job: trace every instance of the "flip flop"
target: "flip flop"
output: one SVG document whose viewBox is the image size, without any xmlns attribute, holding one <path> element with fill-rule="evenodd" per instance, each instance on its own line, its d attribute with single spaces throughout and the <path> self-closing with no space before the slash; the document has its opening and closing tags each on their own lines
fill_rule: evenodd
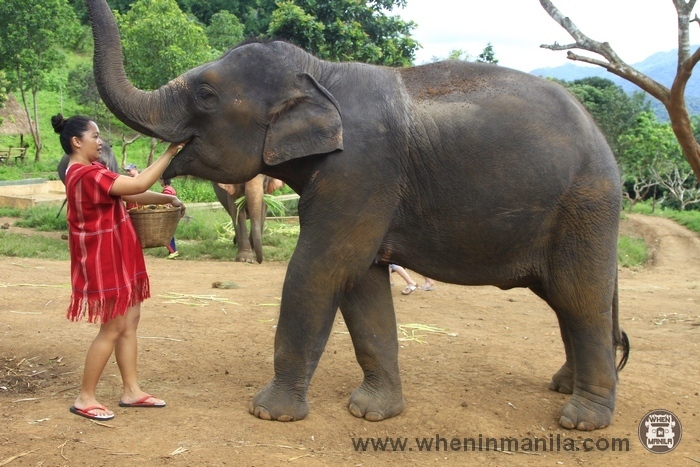
<svg viewBox="0 0 700 467">
<path fill-rule="evenodd" d="M 81 409 L 80 409 L 72 405 L 69 409 L 71 413 L 93 420 L 102 421 L 109 420 L 114 418 L 114 414 L 110 415 L 99 415 L 91 414 L 90 412 L 97 409 L 102 410 L 106 410 L 106 407 L 103 405 L 94 405 Z"/>
<path fill-rule="evenodd" d="M 407 285 L 405 289 L 403 289 L 402 294 L 404 295 L 408 295 L 415 290 L 416 290 L 416 285 Z"/>
<path fill-rule="evenodd" d="M 421 289 L 419 290 L 430 291 L 435 290 L 435 287 L 433 286 L 422 286 L 417 288 Z"/>
<path fill-rule="evenodd" d="M 125 403 L 120 400 L 119 405 L 120 407 L 133 408 L 160 408 L 165 407 L 166 403 L 160 404 L 156 404 L 152 402 L 146 402 L 149 398 L 154 398 L 154 396 L 148 394 L 143 397 L 137 401 L 132 403 Z"/>
</svg>

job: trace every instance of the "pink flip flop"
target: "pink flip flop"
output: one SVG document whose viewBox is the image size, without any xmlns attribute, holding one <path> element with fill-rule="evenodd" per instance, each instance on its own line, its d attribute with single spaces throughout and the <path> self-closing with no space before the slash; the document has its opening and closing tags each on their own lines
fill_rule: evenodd
<svg viewBox="0 0 700 467">
<path fill-rule="evenodd" d="M 103 405 L 94 405 L 80 409 L 72 405 L 69 409 L 71 413 L 93 420 L 104 421 L 114 418 L 114 414 L 108 415 L 98 415 L 90 413 L 91 411 L 99 409 L 105 411 L 108 409 Z"/>
<path fill-rule="evenodd" d="M 125 403 L 120 400 L 119 405 L 120 407 L 143 408 L 160 408 L 165 407 L 166 403 L 158 404 L 151 402 L 145 402 L 151 398 L 156 398 L 153 396 L 148 394 L 143 397 L 137 401 L 132 403 Z"/>
</svg>

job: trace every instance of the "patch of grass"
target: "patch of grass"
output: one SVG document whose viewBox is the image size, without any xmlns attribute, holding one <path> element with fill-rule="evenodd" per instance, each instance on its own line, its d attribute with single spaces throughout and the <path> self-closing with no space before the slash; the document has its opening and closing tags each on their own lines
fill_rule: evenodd
<svg viewBox="0 0 700 467">
<path fill-rule="evenodd" d="M 48 238 L 37 235 L 27 235 L 17 234 L 0 231 L 0 255 L 14 257 L 33 258 L 57 260 L 70 260 L 68 243 L 64 240 Z"/>
<path fill-rule="evenodd" d="M 680 211 L 661 208 L 657 205 L 653 213 L 651 202 L 645 201 L 635 205 L 633 212 L 642 214 L 651 215 L 668 218 L 686 227 L 696 233 L 700 233 L 700 211 L 696 210 L 688 211 Z"/>
<path fill-rule="evenodd" d="M 22 210 L 18 208 L 2 207 L 0 207 L 0 217 L 14 217 L 19 218 L 22 214 Z"/>
<path fill-rule="evenodd" d="M 19 227 L 32 228 L 41 231 L 67 231 L 67 225 L 65 209 L 61 210 L 59 215 L 60 206 L 38 206 L 25 210 L 21 214 L 21 219 L 15 222 L 15 225 Z"/>
<path fill-rule="evenodd" d="M 700 211 L 667 211 L 664 215 L 669 218 L 675 221 L 693 231 L 700 234 Z"/>
<path fill-rule="evenodd" d="M 644 265 L 648 259 L 648 252 L 646 244 L 644 240 L 639 238 L 621 235 L 618 239 L 618 263 L 623 267 L 631 268 L 632 267 L 640 267 Z"/>
</svg>

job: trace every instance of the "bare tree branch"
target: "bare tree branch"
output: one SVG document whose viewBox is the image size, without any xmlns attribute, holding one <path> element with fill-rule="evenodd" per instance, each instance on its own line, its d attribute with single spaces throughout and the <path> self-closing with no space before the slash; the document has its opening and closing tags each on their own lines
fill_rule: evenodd
<svg viewBox="0 0 700 467">
<path fill-rule="evenodd" d="M 690 16 L 697 0 L 673 0 L 678 16 L 678 67 L 676 76 L 670 90 L 665 86 L 652 79 L 624 62 L 607 43 L 593 40 L 581 32 L 575 24 L 558 10 L 550 0 L 539 0 L 546 12 L 569 33 L 576 42 L 565 47 L 556 43 L 552 45 L 541 45 L 542 48 L 553 50 L 568 50 L 567 59 L 598 65 L 636 85 L 660 101 L 668 111 L 674 133 L 696 177 L 700 180 L 700 146 L 693 135 L 691 118 L 688 113 L 684 97 L 686 85 L 694 67 L 700 60 L 700 48 L 691 55 L 689 41 L 689 23 L 696 20 L 700 25 L 700 20 L 697 16 L 691 21 Z M 569 50 L 575 48 L 582 49 L 602 56 L 606 61 L 578 55 Z"/>
</svg>

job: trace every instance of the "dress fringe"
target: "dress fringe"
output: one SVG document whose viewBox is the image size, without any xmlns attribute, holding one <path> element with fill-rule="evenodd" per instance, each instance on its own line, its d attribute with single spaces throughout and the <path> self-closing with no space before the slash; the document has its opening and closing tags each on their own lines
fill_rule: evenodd
<svg viewBox="0 0 700 467">
<path fill-rule="evenodd" d="M 125 314 L 127 309 L 150 298 L 150 285 L 148 277 L 136 281 L 129 289 L 129 293 L 121 293 L 112 297 L 103 297 L 94 299 L 90 299 L 88 294 L 81 294 L 74 291 L 66 314 L 67 318 L 72 321 L 80 321 L 87 317 L 87 322 L 99 324 L 104 323 L 112 319 Z"/>
</svg>

